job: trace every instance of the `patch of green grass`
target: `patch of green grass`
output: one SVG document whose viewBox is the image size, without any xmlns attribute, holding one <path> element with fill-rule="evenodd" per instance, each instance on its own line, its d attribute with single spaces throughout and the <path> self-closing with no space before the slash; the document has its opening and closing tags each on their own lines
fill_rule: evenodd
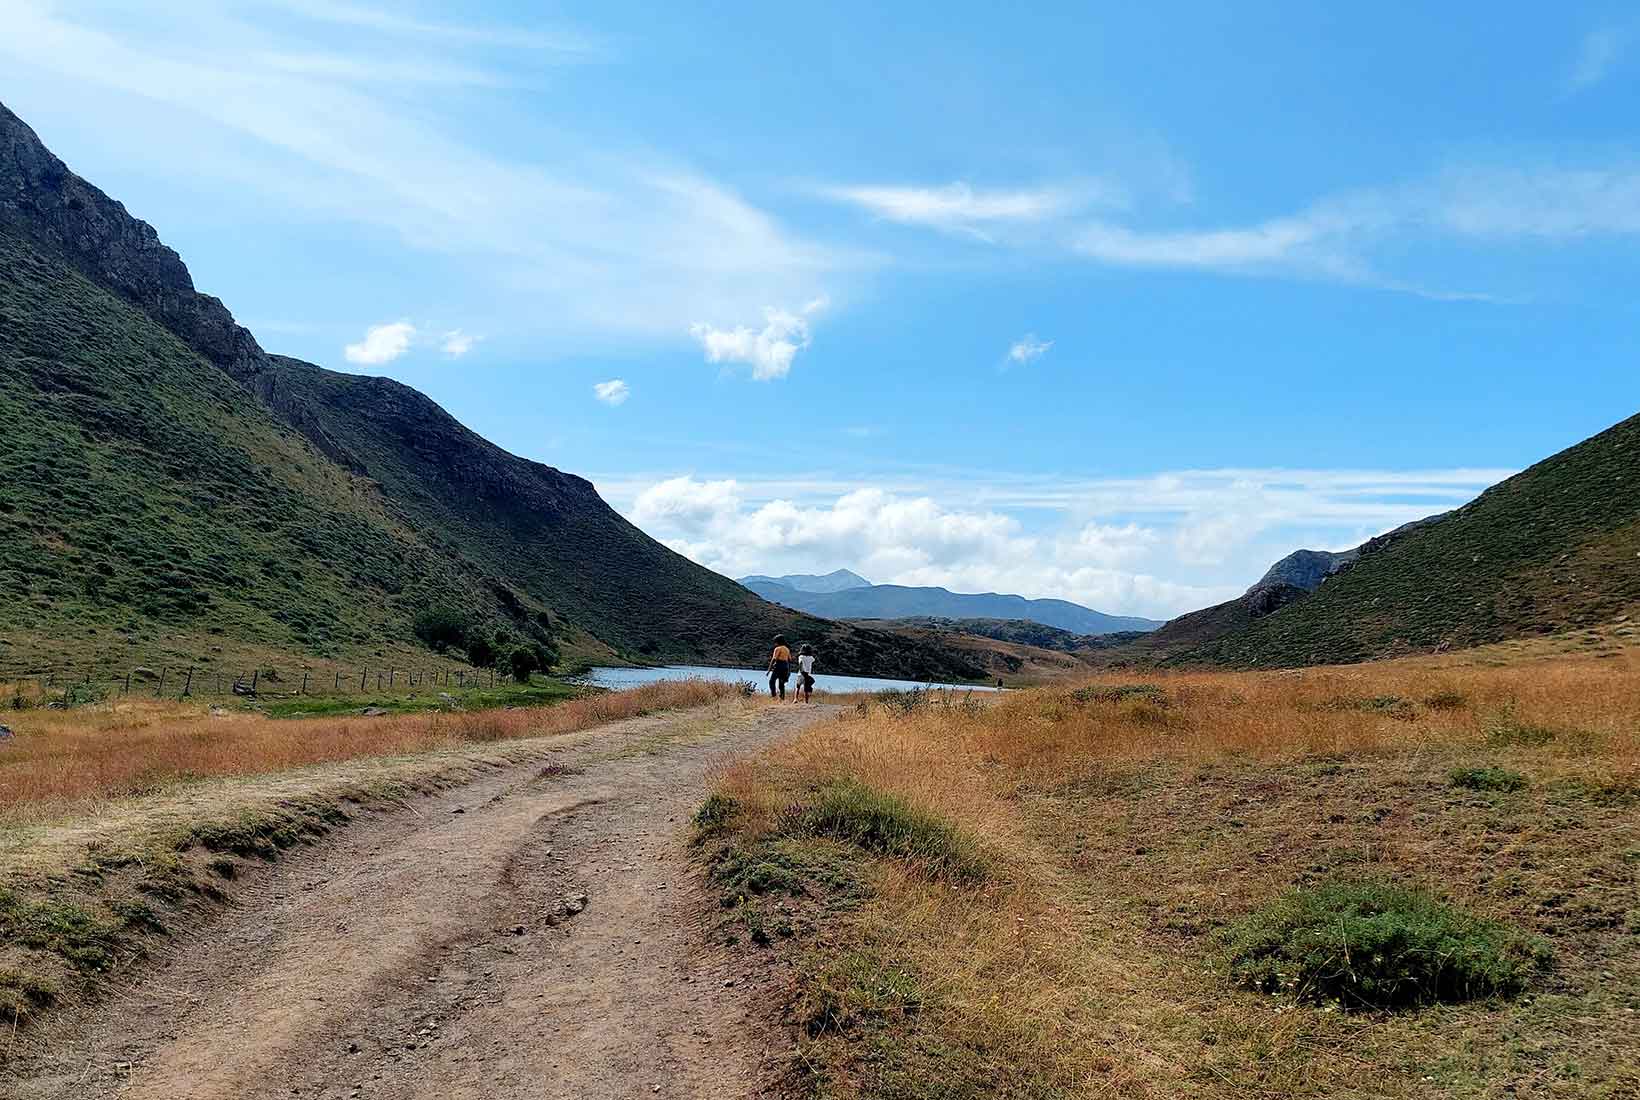
<svg viewBox="0 0 1640 1100">
<path fill-rule="evenodd" d="M 963 881 L 977 881 L 986 878 L 989 866 L 974 838 L 899 797 L 879 791 L 851 778 L 823 787 L 814 803 L 793 807 L 782 820 L 783 833 L 829 837 L 850 844 L 874 854 L 910 861 L 927 869 L 931 874 Z"/>
<path fill-rule="evenodd" d="M 1433 693 L 1423 699 L 1424 705 L 1433 710 L 1446 711 L 1461 709 L 1468 705 L 1468 698 L 1462 692 L 1450 690 Z"/>
<path fill-rule="evenodd" d="M 1266 992 L 1286 991 L 1301 999 L 1334 999 L 1347 1008 L 1395 1008 L 1520 994 L 1535 970 L 1547 964 L 1546 947 L 1506 925 L 1468 914 L 1420 889 L 1372 881 L 1336 881 L 1292 892 L 1232 926 L 1223 934 L 1231 975 L 1236 982 Z"/>
<path fill-rule="evenodd" d="M 57 997 L 57 987 L 47 979 L 12 968 L 0 969 L 0 1021 L 23 1022 L 40 1010 L 50 1006 Z"/>
<path fill-rule="evenodd" d="M 1540 747 L 1555 740 L 1559 731 L 1547 726 L 1518 720 L 1512 713 L 1505 711 L 1492 717 L 1484 726 L 1488 744 L 1499 747 L 1523 746 L 1530 747 Z"/>
<path fill-rule="evenodd" d="M 1525 789 L 1529 784 L 1527 777 L 1520 772 L 1496 766 L 1472 766 L 1454 769 L 1450 775 L 1450 784 L 1456 787 L 1482 791 L 1514 792 Z"/>
<path fill-rule="evenodd" d="M 475 710 L 546 706 L 584 695 L 597 690 L 558 679 L 538 678 L 528 685 L 502 681 L 493 687 L 462 689 L 419 688 L 404 694 L 381 694 L 302 696 L 262 701 L 245 707 L 273 718 L 300 718 L 356 715 L 368 709 L 392 715 L 424 713 L 445 710 Z"/>
<path fill-rule="evenodd" d="M 1166 691 L 1156 684 L 1141 684 L 1099 685 L 1080 688 L 1071 693 L 1071 700 L 1080 705 L 1099 703 L 1119 703 L 1131 700 L 1142 700 L 1164 708 L 1170 702 Z"/>
<path fill-rule="evenodd" d="M 11 943 L 57 955 L 79 971 L 100 971 L 108 969 L 122 940 L 120 924 L 102 919 L 80 905 L 53 899 L 31 901 L 9 890 L 0 889 L 0 943 Z"/>
</svg>

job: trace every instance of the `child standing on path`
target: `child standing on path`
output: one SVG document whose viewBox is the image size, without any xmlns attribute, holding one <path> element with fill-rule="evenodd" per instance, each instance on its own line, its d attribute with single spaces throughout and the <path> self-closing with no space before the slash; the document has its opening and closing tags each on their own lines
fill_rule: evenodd
<svg viewBox="0 0 1640 1100">
<path fill-rule="evenodd" d="M 771 698 L 785 699 L 786 684 L 790 674 L 791 662 L 791 653 L 787 646 L 783 635 L 775 635 L 774 646 L 768 667 L 769 677 L 769 687 Z"/>
<path fill-rule="evenodd" d="M 815 658 L 811 646 L 805 642 L 801 647 L 798 659 L 799 675 L 798 692 L 804 702 L 811 702 L 812 690 L 815 683 L 813 672 Z"/>
</svg>

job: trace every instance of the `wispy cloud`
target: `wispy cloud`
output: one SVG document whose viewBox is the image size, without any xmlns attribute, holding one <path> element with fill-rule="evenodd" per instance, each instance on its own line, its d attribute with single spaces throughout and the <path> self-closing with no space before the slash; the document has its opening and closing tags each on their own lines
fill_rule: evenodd
<svg viewBox="0 0 1640 1100">
<path fill-rule="evenodd" d="M 1005 358 L 1005 363 L 1015 365 L 1026 365 L 1039 359 L 1053 347 L 1053 341 L 1043 341 L 1033 333 L 1029 333 L 1010 346 Z"/>
<path fill-rule="evenodd" d="M 690 331 L 702 347 L 707 361 L 713 363 L 739 363 L 751 365 L 753 380 L 766 381 L 787 377 L 797 353 L 810 346 L 810 320 L 830 305 L 828 299 L 822 297 L 810 301 L 798 312 L 768 306 L 764 311 L 765 323 L 761 329 L 755 330 L 745 326 L 723 329 L 700 321 L 692 325 Z"/>
<path fill-rule="evenodd" d="M 631 391 L 627 383 L 619 378 L 598 383 L 593 386 L 594 393 L 597 400 L 611 406 L 618 406 L 624 403 L 630 397 Z"/>
<path fill-rule="evenodd" d="M 348 362 L 359 365 L 376 366 L 384 365 L 398 359 L 408 351 L 418 335 L 416 326 L 407 320 L 370 326 L 363 339 L 345 346 L 344 355 Z"/>
<path fill-rule="evenodd" d="M 1057 185 L 1007 189 L 977 189 L 961 181 L 939 186 L 862 185 L 825 187 L 819 192 L 828 199 L 860 208 L 877 218 L 901 224 L 919 226 L 991 240 L 998 228 L 1050 222 L 1092 205 L 1122 205 L 1125 199 L 1113 184 L 1084 182 L 1073 185 Z"/>
<path fill-rule="evenodd" d="M 452 278 L 480 287 L 496 309 L 513 308 L 521 325 L 559 341 L 590 345 L 610 333 L 649 340 L 676 339 L 696 317 L 750 315 L 767 301 L 803 301 L 862 259 L 803 239 L 733 189 L 659 153 L 623 144 L 617 149 L 569 129 L 535 131 L 504 155 L 470 141 L 472 100 L 440 95 L 439 81 L 484 83 L 486 75 L 507 79 L 509 58 L 522 49 L 582 57 L 593 48 L 573 31 L 471 26 L 461 21 L 430 22 L 379 8 L 286 1 L 283 13 L 250 7 L 155 3 L 136 21 L 121 20 L 100 7 L 80 9 L 32 0 L 7 0 L 0 44 L 0 68 L 50 103 L 86 101 L 87 92 L 158 159 L 192 165 L 278 205 L 284 217 L 387 230 L 417 252 L 434 255 Z M 425 80 L 405 74 L 426 62 Z"/>
<path fill-rule="evenodd" d="M 1589 31 L 1582 40 L 1568 81 L 1568 90 L 1575 93 L 1604 81 L 1622 62 L 1635 36 L 1633 28 L 1611 26 Z"/>
<path fill-rule="evenodd" d="M 404 37 L 432 39 L 441 45 L 472 45 L 551 53 L 570 59 L 594 59 L 607 55 L 607 46 L 599 38 L 575 29 L 511 26 L 487 26 L 420 19 L 383 8 L 324 0 L 277 0 L 277 6 L 305 20 Z"/>
</svg>

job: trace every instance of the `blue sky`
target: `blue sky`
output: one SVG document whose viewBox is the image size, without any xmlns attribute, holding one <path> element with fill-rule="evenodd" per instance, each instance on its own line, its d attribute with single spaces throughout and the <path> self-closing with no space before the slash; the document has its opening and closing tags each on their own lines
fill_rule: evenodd
<svg viewBox="0 0 1640 1100">
<path fill-rule="evenodd" d="M 1295 546 L 1339 547 L 1469 498 L 1487 484 L 1636 411 L 1640 265 L 1640 15 L 1630 5 L 1424 4 L 1033 4 L 688 5 L 76 3 L 0 0 L 0 96 L 78 171 L 146 218 L 268 348 L 338 369 L 388 374 L 425 390 L 473 428 L 516 452 L 592 478 L 608 500 L 672 546 L 727 574 L 853 568 L 871 579 L 1072 598 L 1106 610 L 1166 616 L 1234 594 Z"/>
</svg>

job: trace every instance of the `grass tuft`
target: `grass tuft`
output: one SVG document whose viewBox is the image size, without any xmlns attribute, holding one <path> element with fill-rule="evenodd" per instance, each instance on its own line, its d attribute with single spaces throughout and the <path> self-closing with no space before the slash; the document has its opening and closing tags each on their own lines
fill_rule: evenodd
<svg viewBox="0 0 1640 1100">
<path fill-rule="evenodd" d="M 972 883 L 987 878 L 988 866 L 976 841 L 967 834 L 897 796 L 885 793 L 850 778 L 826 785 L 814 803 L 791 807 L 783 817 L 781 830 L 789 834 L 823 836 L 846 842 L 871 853 L 911 861 L 934 875 Z"/>
<path fill-rule="evenodd" d="M 1295 891 L 1232 926 L 1226 934 L 1231 975 L 1239 983 L 1264 992 L 1289 991 L 1301 1000 L 1334 999 L 1347 1008 L 1394 1008 L 1512 996 L 1522 992 L 1534 970 L 1547 963 L 1546 949 L 1508 926 L 1465 913 L 1422 890 L 1388 883 L 1337 881 Z"/>
</svg>

